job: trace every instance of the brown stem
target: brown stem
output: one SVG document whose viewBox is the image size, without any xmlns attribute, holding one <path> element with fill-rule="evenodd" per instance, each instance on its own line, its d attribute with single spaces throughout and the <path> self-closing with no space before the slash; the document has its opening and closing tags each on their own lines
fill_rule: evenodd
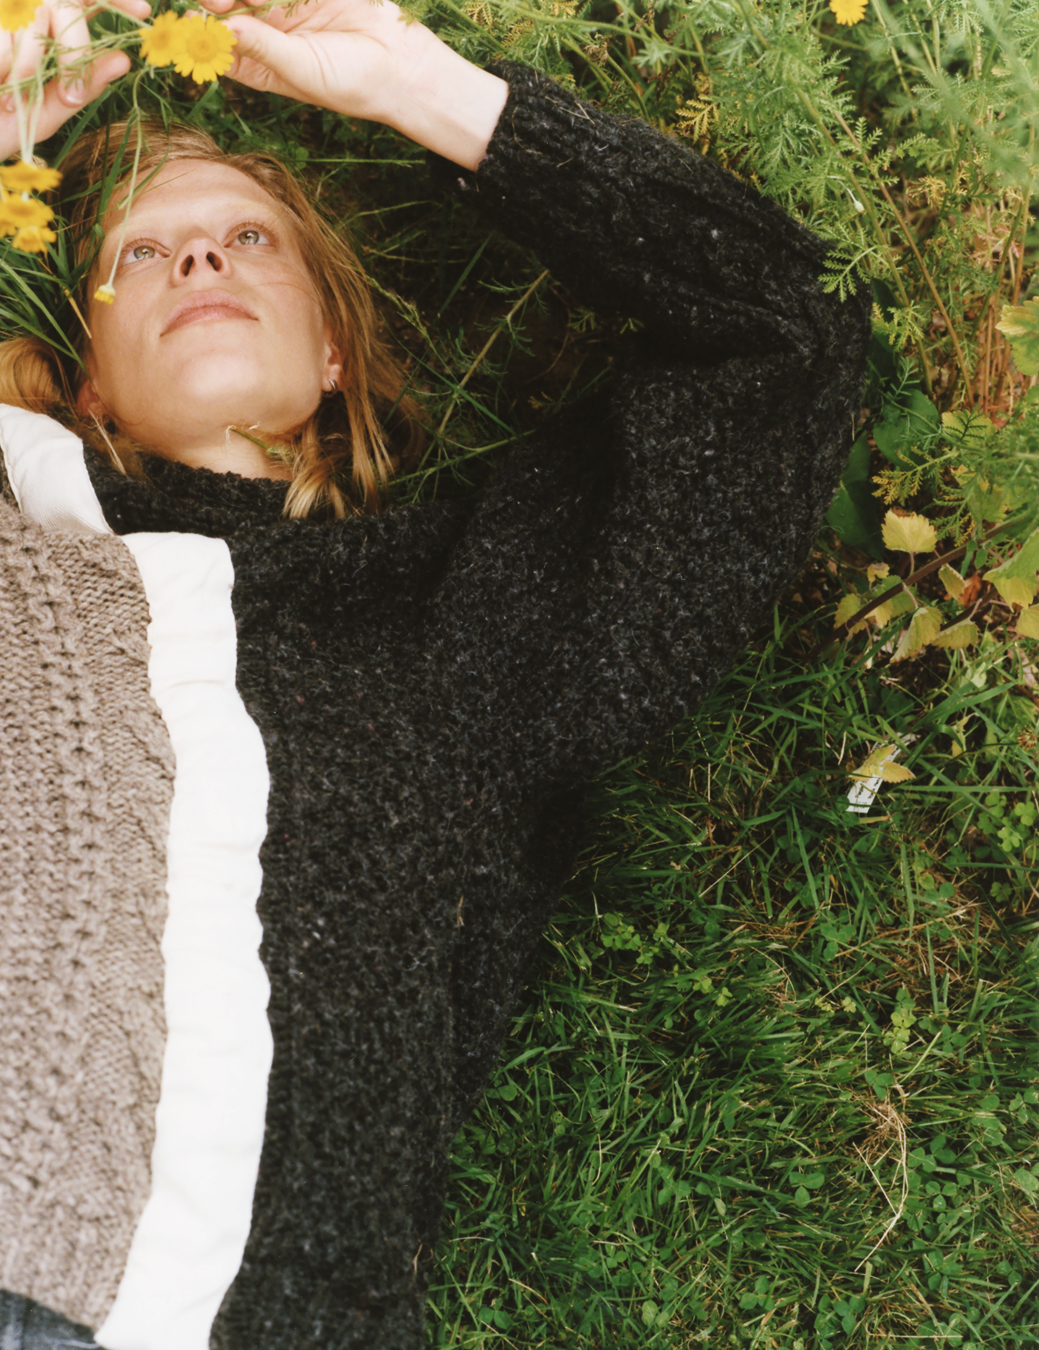
<svg viewBox="0 0 1039 1350">
<path fill-rule="evenodd" d="M 957 561 L 964 557 L 973 542 L 985 543 L 1016 522 L 1005 521 L 984 533 L 979 541 L 971 541 L 950 552 L 937 557 L 899 581 L 865 605 L 840 625 L 836 634 L 814 650 L 807 659 L 812 662 L 819 660 L 839 641 L 843 634 L 840 630 L 854 626 L 881 605 L 907 587 L 936 571 L 942 566 Z"/>
</svg>

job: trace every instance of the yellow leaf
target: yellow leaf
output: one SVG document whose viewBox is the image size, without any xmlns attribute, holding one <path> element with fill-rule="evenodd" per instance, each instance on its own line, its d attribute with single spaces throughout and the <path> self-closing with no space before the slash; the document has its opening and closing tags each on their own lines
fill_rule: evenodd
<svg viewBox="0 0 1039 1350">
<path fill-rule="evenodd" d="M 1039 604 L 1022 610 L 1016 625 L 1015 632 L 1020 636 L 1039 639 Z"/>
<path fill-rule="evenodd" d="M 963 592 L 966 583 L 961 575 L 948 565 L 943 565 L 939 570 L 939 578 L 950 597 L 959 600 Z"/>
<path fill-rule="evenodd" d="M 970 620 L 962 620 L 936 634 L 930 644 L 936 647 L 946 649 L 962 649 L 979 641 L 979 631 L 976 625 Z"/>
<path fill-rule="evenodd" d="M 885 563 L 872 563 L 867 568 L 867 581 L 870 586 L 878 579 L 882 579 L 888 577 L 890 570 L 889 565 Z"/>
<path fill-rule="evenodd" d="M 914 775 L 902 766 L 894 765 L 895 757 L 902 751 L 899 746 L 892 744 L 877 746 L 862 764 L 850 774 L 857 779 L 880 778 L 884 781 L 901 781 Z M 902 776 L 893 778 L 887 775 L 892 768 L 902 770 Z"/>
<path fill-rule="evenodd" d="M 845 623 L 863 606 L 864 600 L 857 592 L 849 592 L 840 601 L 837 608 L 833 626 L 838 627 Z"/>
<path fill-rule="evenodd" d="M 1036 593 L 1036 579 L 1034 575 L 1030 580 L 1024 577 L 1012 576 L 997 576 L 990 572 L 986 574 L 986 580 L 990 580 L 1006 603 L 1025 607 L 1031 605 Z"/>
<path fill-rule="evenodd" d="M 907 627 L 903 630 L 892 658 L 893 663 L 909 658 L 919 653 L 937 634 L 941 626 L 942 618 L 941 613 L 938 609 L 930 607 L 921 607 L 915 611 Z"/>
<path fill-rule="evenodd" d="M 891 761 L 884 765 L 879 771 L 879 775 L 884 782 L 893 783 L 908 781 L 914 778 L 914 774 L 904 765 Z"/>
<path fill-rule="evenodd" d="M 892 550 L 913 553 L 926 553 L 934 550 L 937 543 L 937 535 L 933 526 L 924 516 L 917 514 L 898 516 L 892 509 L 886 513 L 882 529 L 882 535 L 885 546 Z"/>
</svg>

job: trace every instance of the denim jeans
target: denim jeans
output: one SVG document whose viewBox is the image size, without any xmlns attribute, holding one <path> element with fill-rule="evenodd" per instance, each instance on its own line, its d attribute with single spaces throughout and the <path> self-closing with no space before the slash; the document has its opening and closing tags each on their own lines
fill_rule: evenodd
<svg viewBox="0 0 1039 1350">
<path fill-rule="evenodd" d="M 92 1335 L 88 1329 L 73 1323 L 60 1314 L 19 1296 L 0 1290 L 0 1350 L 98 1350 Z"/>
</svg>

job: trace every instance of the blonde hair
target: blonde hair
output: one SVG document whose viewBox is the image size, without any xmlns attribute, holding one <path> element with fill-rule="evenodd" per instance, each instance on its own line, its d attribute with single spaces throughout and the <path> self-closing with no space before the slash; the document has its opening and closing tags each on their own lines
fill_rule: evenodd
<svg viewBox="0 0 1039 1350">
<path fill-rule="evenodd" d="M 177 159 L 216 161 L 246 174 L 277 202 L 290 220 L 342 363 L 338 389 L 325 396 L 303 427 L 283 444 L 292 472 L 284 513 L 298 518 L 320 509 L 342 516 L 352 512 L 379 510 L 384 483 L 418 456 L 424 439 L 417 405 L 406 393 L 406 377 L 382 336 L 367 280 L 351 246 L 322 218 L 291 171 L 272 155 L 253 152 L 228 155 L 208 134 L 196 128 L 147 120 L 137 124 L 117 123 L 79 138 L 64 162 L 61 199 L 78 263 L 91 261 L 101 235 L 97 224 L 112 194 L 113 181 L 128 183 L 139 136 L 138 184 L 162 164 Z M 59 417 L 123 472 L 143 476 L 146 448 L 116 429 L 83 419 L 75 404 L 84 368 L 39 338 L 16 338 L 0 343 L 0 401 Z M 92 266 L 73 299 L 84 314 L 96 279 Z M 89 347 L 88 335 L 80 322 L 66 334 L 81 359 Z"/>
</svg>

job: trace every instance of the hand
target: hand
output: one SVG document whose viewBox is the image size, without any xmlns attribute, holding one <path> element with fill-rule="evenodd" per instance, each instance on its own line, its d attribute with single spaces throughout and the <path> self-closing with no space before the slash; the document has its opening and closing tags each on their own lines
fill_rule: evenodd
<svg viewBox="0 0 1039 1350">
<path fill-rule="evenodd" d="M 408 23 L 399 8 L 388 0 L 308 0 L 288 14 L 278 7 L 262 19 L 237 13 L 226 20 L 239 39 L 230 76 L 248 86 L 394 127 L 420 144 L 472 169 L 478 167 L 509 91 L 505 82 L 466 61 L 417 21 Z M 226 13 L 236 0 L 201 0 L 213 13 Z"/>
<path fill-rule="evenodd" d="M 87 103 L 98 97 L 109 84 L 130 70 L 130 60 L 124 53 L 108 51 L 84 67 L 83 60 L 92 45 L 86 21 L 91 8 L 84 0 L 44 0 L 27 28 L 11 33 L 0 29 L 0 161 L 18 153 L 21 149 L 15 110 L 14 85 L 33 77 L 43 63 L 49 37 L 60 43 L 57 62 L 62 73 L 45 86 L 36 126 L 36 140 L 46 140 Z M 112 6 L 134 19 L 147 20 L 152 14 L 147 0 L 111 0 Z M 24 101 L 30 96 L 23 92 L 20 96 Z"/>
</svg>

